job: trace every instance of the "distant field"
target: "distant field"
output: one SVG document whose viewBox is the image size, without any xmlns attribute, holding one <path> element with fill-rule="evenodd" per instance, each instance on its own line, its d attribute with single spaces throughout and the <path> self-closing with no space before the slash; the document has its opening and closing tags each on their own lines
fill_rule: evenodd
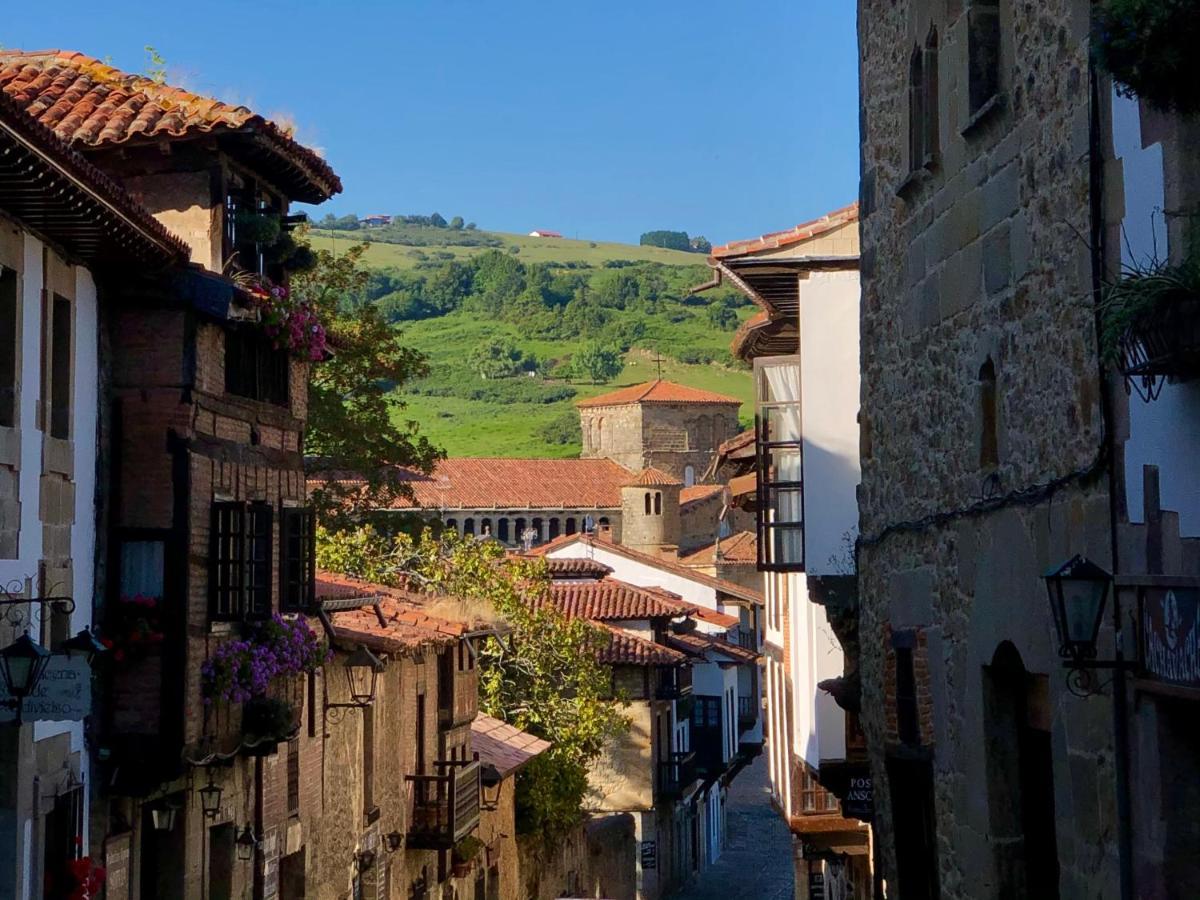
<svg viewBox="0 0 1200 900">
<path fill-rule="evenodd" d="M 479 232 L 504 241 L 503 251 L 514 245 L 521 249 L 517 257 L 523 262 L 550 263 L 580 262 L 598 267 L 611 260 L 624 260 L 657 262 L 669 265 L 703 265 L 705 258 L 703 254 L 617 243 L 594 242 L 564 238 L 534 238 L 529 236 L 497 232 Z M 417 246 L 372 242 L 366 256 L 368 264 L 377 267 L 413 268 L 424 258 L 432 261 L 448 258 L 441 254 L 452 254 L 455 259 L 469 258 L 492 249 L 487 247 L 443 246 Z M 370 239 L 372 232 L 368 230 L 348 231 L 330 231 L 311 229 L 308 239 L 318 248 L 333 249 Z"/>
<path fill-rule="evenodd" d="M 451 456 L 486 456 L 564 458 L 579 456 L 579 443 L 559 445 L 546 443 L 538 434 L 538 429 L 575 407 L 579 400 L 654 379 L 657 371 L 650 353 L 636 349 L 627 354 L 625 369 L 613 382 L 603 385 L 571 384 L 579 392 L 575 400 L 551 404 L 525 403 L 498 404 L 455 397 L 434 397 L 404 393 L 399 396 L 408 405 L 396 417 L 420 423 L 422 433 L 427 435 Z M 663 363 L 663 378 L 688 385 L 742 398 L 741 419 L 747 426 L 753 418 L 753 384 L 749 373 L 712 365 L 692 366 L 665 359 Z M 415 340 L 413 344 L 432 353 L 436 365 L 446 365 L 445 354 L 421 346 L 425 341 Z"/>
</svg>

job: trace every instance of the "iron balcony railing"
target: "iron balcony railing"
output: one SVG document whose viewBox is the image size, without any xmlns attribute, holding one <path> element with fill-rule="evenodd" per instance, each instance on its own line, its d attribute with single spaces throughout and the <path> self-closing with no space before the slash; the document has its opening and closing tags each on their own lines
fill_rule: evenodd
<svg viewBox="0 0 1200 900">
<path fill-rule="evenodd" d="M 468 835 L 477 827 L 480 817 L 480 766 L 477 760 L 467 761 L 439 761 L 435 763 L 440 773 L 433 775 L 406 775 L 411 788 L 411 814 L 409 823 L 407 845 L 417 849 L 448 849 Z"/>
<path fill-rule="evenodd" d="M 756 636 L 754 632 L 743 628 L 739 628 L 737 634 L 737 643 L 742 648 L 754 651 L 758 651 L 758 644 Z"/>
<path fill-rule="evenodd" d="M 659 796 L 665 798 L 678 798 L 688 786 L 696 780 L 695 753 L 691 751 L 670 753 L 667 758 L 659 762 Z"/>
</svg>

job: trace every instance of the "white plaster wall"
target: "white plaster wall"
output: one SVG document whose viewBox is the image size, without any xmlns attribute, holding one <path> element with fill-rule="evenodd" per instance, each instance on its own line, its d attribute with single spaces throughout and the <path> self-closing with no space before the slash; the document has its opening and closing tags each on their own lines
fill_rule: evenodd
<svg viewBox="0 0 1200 900">
<path fill-rule="evenodd" d="M 1200 382 L 1185 383 L 1165 385 L 1158 399 L 1148 404 L 1135 395 L 1130 397 L 1130 436 L 1125 445 L 1125 476 L 1129 518 L 1131 522 L 1144 523 L 1143 465 L 1159 466 L 1161 508 L 1178 512 L 1181 537 L 1200 537 L 1200 492 L 1196 483 L 1196 450 L 1200 445 Z M 1165 205 L 1163 155 L 1160 143 L 1142 148 L 1140 115 L 1137 102 L 1113 92 L 1113 148 L 1122 165 L 1124 184 L 1123 238 L 1121 248 L 1123 266 L 1142 265 L 1155 258 L 1164 259 L 1168 256 L 1168 238 L 1163 210 Z"/>
<path fill-rule="evenodd" d="M 859 314 L 860 284 L 858 271 L 815 272 L 806 280 L 800 280 L 799 296 L 801 385 L 802 389 L 805 567 L 810 574 L 850 574 L 854 568 L 850 548 L 859 528 L 856 489 L 861 479 L 859 459 Z"/>
<path fill-rule="evenodd" d="M 824 607 L 809 601 L 805 574 L 788 574 L 791 601 L 789 619 L 791 628 L 790 665 L 793 711 L 793 752 L 815 768 L 824 760 L 845 759 L 845 715 L 831 697 L 817 687 L 819 681 L 841 675 L 843 670 L 843 654 L 840 644 L 828 623 Z"/>
</svg>

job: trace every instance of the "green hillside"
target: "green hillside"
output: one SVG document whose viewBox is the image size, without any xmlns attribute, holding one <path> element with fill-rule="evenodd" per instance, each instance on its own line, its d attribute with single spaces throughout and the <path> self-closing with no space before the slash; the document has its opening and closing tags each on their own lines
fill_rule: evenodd
<svg viewBox="0 0 1200 900">
<path fill-rule="evenodd" d="M 352 302 L 375 304 L 404 334 L 404 342 L 428 356 L 430 375 L 402 387 L 397 397 L 407 405 L 396 416 L 419 424 L 420 431 L 453 456 L 572 457 L 580 452 L 577 401 L 656 377 L 661 366 L 662 378 L 742 398 L 744 422 L 752 418 L 750 373 L 728 351 L 734 330 L 755 311 L 742 295 L 727 287 L 694 295 L 692 289 L 711 278 L 700 254 L 650 247 L 407 225 L 387 230 L 388 242 L 372 241 L 364 258 L 372 273 L 365 294 Z M 349 247 L 373 235 L 372 231 L 309 231 L 310 239 L 317 248 Z M 585 360 L 608 354 L 608 371 L 598 384 Z"/>
<path fill-rule="evenodd" d="M 599 266 L 609 261 L 658 262 L 666 265 L 695 266 L 702 264 L 703 255 L 655 247 L 562 238 L 537 238 L 516 234 L 480 231 L 463 233 L 495 238 L 498 242 L 494 247 L 510 253 L 513 246 L 519 249 L 518 258 L 523 262 L 556 264 L 577 263 Z M 486 245 L 424 244 L 428 237 L 446 236 L 446 230 L 414 227 L 407 229 L 421 244 L 384 243 L 374 230 L 338 231 L 311 229 L 308 236 L 315 247 L 331 249 L 364 241 L 371 243 L 366 257 L 370 265 L 379 267 L 414 268 L 425 262 L 455 259 L 467 259 L 493 248 Z"/>
</svg>

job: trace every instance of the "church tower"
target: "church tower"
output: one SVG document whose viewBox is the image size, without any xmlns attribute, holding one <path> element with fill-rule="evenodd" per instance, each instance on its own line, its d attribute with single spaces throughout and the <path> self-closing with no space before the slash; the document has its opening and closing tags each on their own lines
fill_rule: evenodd
<svg viewBox="0 0 1200 900">
<path fill-rule="evenodd" d="M 621 489 L 622 515 L 621 544 L 644 552 L 673 554 L 677 552 L 681 533 L 680 514 L 680 492 L 683 486 L 681 481 L 658 469 L 646 468 Z"/>
</svg>

